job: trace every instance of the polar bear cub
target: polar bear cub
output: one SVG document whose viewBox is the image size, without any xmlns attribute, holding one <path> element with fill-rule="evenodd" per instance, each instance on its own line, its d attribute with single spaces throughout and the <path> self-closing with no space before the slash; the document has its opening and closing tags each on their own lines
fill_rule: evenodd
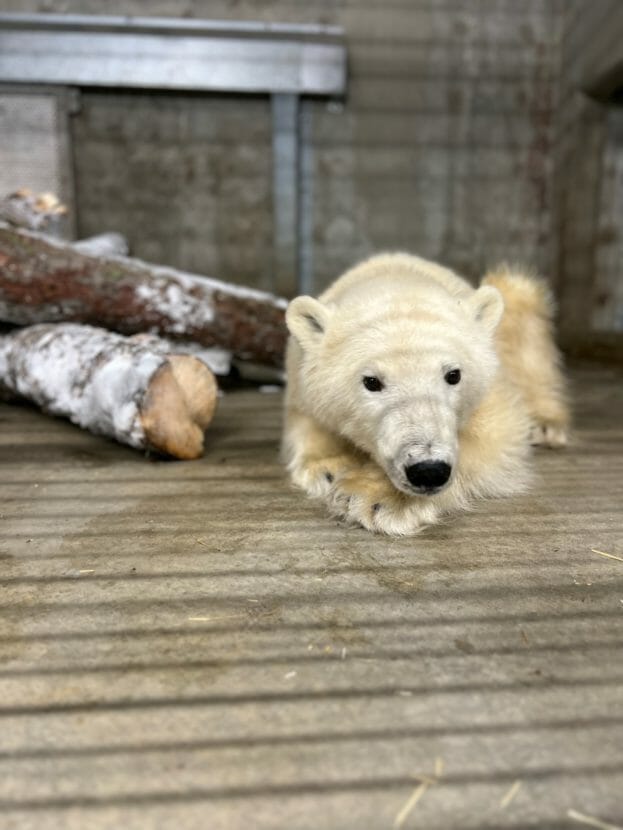
<svg viewBox="0 0 623 830">
<path fill-rule="evenodd" d="M 414 256 L 399 253 L 377 255 L 342 275 L 318 300 L 303 295 L 290 302 L 286 316 L 290 337 L 287 358 L 287 381 L 283 452 L 293 482 L 313 497 L 324 499 L 332 514 L 370 530 L 393 535 L 411 535 L 451 513 L 467 508 L 476 497 L 504 496 L 523 491 L 529 481 L 530 444 L 565 445 L 569 418 L 559 357 L 552 335 L 552 301 L 542 281 L 504 266 L 488 274 L 478 290 L 447 268 Z"/>
</svg>

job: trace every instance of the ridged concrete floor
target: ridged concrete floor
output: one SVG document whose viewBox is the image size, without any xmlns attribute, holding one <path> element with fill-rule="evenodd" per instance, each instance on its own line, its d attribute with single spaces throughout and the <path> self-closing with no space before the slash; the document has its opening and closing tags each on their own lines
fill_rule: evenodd
<svg viewBox="0 0 623 830">
<path fill-rule="evenodd" d="M 593 553 L 593 549 L 623 557 L 623 374 L 610 369 L 576 372 L 577 428 L 575 444 L 566 452 L 537 454 L 538 484 L 529 496 L 493 503 L 413 540 L 390 540 L 340 526 L 288 487 L 277 460 L 281 396 L 233 392 L 223 400 L 202 461 L 188 463 L 157 462 L 23 407 L 0 407 L 0 828 L 235 830 L 242 828 L 426 828 L 581 828 L 580 815 L 623 826 L 623 561 Z"/>
</svg>

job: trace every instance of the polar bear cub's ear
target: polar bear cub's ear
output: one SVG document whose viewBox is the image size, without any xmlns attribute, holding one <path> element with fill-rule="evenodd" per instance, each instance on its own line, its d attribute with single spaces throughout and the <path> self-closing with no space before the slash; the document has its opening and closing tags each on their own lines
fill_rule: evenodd
<svg viewBox="0 0 623 830">
<path fill-rule="evenodd" d="M 303 348 L 308 348 L 320 342 L 328 325 L 331 315 L 331 310 L 319 301 L 309 296 L 299 296 L 291 301 L 286 312 L 286 323 L 289 331 L 297 340 Z"/>
<path fill-rule="evenodd" d="M 475 319 L 479 322 L 491 333 L 495 331 L 501 319 L 504 309 L 504 304 L 502 296 L 499 290 L 493 286 L 485 285 L 477 289 L 467 302 L 468 306 Z"/>
</svg>

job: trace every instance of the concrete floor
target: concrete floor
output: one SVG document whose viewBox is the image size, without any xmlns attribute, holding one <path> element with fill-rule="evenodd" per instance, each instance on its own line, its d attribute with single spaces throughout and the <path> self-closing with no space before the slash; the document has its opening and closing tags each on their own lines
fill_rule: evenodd
<svg viewBox="0 0 623 830">
<path fill-rule="evenodd" d="M 593 549 L 623 557 L 623 374 L 615 370 L 597 369 L 576 372 L 577 440 L 567 452 L 537 454 L 538 484 L 529 496 L 484 505 L 477 511 L 411 540 L 390 540 L 340 526 L 288 487 L 277 459 L 280 395 L 231 393 L 222 401 L 203 461 L 182 463 L 154 461 L 22 406 L 0 407 L 0 828 L 235 830 L 239 828 L 426 828 L 581 828 L 578 814 L 623 826 L 623 561 L 594 553 Z"/>
</svg>

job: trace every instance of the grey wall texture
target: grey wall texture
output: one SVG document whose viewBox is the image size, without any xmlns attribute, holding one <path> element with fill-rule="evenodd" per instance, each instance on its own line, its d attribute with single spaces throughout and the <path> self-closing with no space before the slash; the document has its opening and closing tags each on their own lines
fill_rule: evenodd
<svg viewBox="0 0 623 830">
<path fill-rule="evenodd" d="M 262 98 L 96 91 L 81 93 L 81 110 L 73 120 L 76 193 L 80 235 L 87 236 L 112 227 L 128 236 L 133 254 L 147 260 L 169 264 L 182 269 L 266 288 L 270 287 L 272 259 L 272 158 L 269 101 Z"/>
<path fill-rule="evenodd" d="M 623 109 L 611 100 L 589 97 L 582 91 L 587 79 L 599 71 L 606 58 L 613 62 L 623 61 L 623 5 L 617 0 L 572 0 L 565 9 L 561 47 L 560 88 L 554 147 L 554 198 L 558 214 L 557 223 L 558 261 L 553 270 L 557 276 L 562 340 L 568 344 L 599 344 L 601 335 L 623 330 Z M 618 353 L 623 354 L 619 340 Z"/>
<path fill-rule="evenodd" d="M 153 2 L 74 0 L 8 0 L 5 10 L 179 16 L 336 24 L 344 26 L 349 54 L 349 93 L 346 101 L 312 101 L 304 103 L 306 187 L 313 218 L 306 232 L 316 291 L 356 260 L 380 249 L 407 249 L 444 262 L 475 278 L 499 259 L 521 260 L 549 273 L 555 263 L 552 154 L 562 4 L 556 0 L 328 0 L 162 0 Z M 270 119 L 269 101 L 263 98 L 83 91 L 81 109 L 73 120 L 79 231 L 85 235 L 113 227 L 126 233 L 136 255 L 200 272 L 260 286 L 270 285 L 272 233 Z"/>
</svg>

